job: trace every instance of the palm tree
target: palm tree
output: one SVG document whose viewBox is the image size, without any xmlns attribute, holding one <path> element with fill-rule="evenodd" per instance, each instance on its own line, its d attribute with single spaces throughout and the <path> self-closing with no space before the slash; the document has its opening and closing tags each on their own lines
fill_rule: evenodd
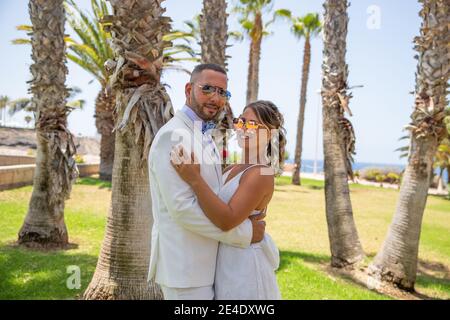
<svg viewBox="0 0 450 320">
<path fill-rule="evenodd" d="M 414 291 L 418 259 L 418 251 L 422 220 L 428 193 L 430 174 L 433 164 L 433 160 L 441 140 L 446 135 L 446 128 L 443 120 L 445 116 L 445 108 L 448 104 L 446 96 L 448 86 L 450 58 L 448 54 L 448 42 L 450 9 L 447 0 L 419 0 L 423 5 L 420 15 L 422 20 L 420 35 L 415 38 L 415 49 L 418 53 L 418 62 L 416 75 L 415 104 L 411 117 L 412 123 L 407 127 L 411 131 L 410 150 L 408 162 L 403 178 L 396 210 L 386 238 L 380 250 L 369 268 L 369 272 L 375 279 L 392 284 L 409 291 Z"/>
<path fill-rule="evenodd" d="M 433 180 L 435 168 L 440 168 L 439 179 L 440 183 L 443 182 L 442 176 L 445 169 L 449 174 L 450 164 L 450 107 L 445 108 L 445 115 L 444 122 L 446 126 L 447 130 L 447 134 L 442 140 L 438 147 L 434 158 L 433 167 L 431 171 L 430 184 Z M 401 137 L 399 140 L 408 140 L 408 144 L 400 147 L 395 150 L 402 153 L 398 156 L 402 159 L 403 158 L 408 158 L 410 150 L 410 134 Z"/>
<path fill-rule="evenodd" d="M 0 98 L 0 109 L 2 110 L 7 107 L 10 100 L 10 98 L 9 97 L 5 95 L 1 95 Z"/>
<path fill-rule="evenodd" d="M 186 46 L 190 49 L 189 53 L 192 58 L 184 58 L 183 61 L 190 61 L 208 63 L 206 62 L 216 63 L 220 60 L 224 60 L 224 63 L 217 63 L 226 69 L 226 59 L 229 58 L 224 51 L 231 45 L 227 45 L 227 40 L 231 38 L 236 41 L 240 41 L 243 39 L 243 35 L 237 31 L 228 31 L 228 30 L 225 18 L 225 23 L 220 23 L 227 33 L 226 37 L 220 36 L 220 40 L 218 40 L 205 34 L 212 31 L 208 29 L 213 29 L 217 28 L 217 22 L 213 19 L 208 19 L 207 17 L 210 13 L 213 15 L 217 15 L 216 10 L 209 10 L 210 6 L 208 3 L 208 9 L 203 9 L 203 13 L 195 16 L 190 20 L 183 21 L 186 28 L 186 30 L 173 30 L 170 34 L 165 37 L 167 41 L 182 40 L 186 43 L 183 45 L 178 43 L 174 46 L 181 50 Z M 208 49 L 214 45 L 208 42 L 212 41 L 217 44 L 221 48 L 219 53 L 217 53 L 217 49 Z M 226 6 L 222 7 L 221 6 L 222 14 L 227 19 Z M 210 21 L 214 24 L 211 26 L 207 25 Z M 202 45 L 207 46 L 207 49 L 202 49 Z M 194 43 L 200 44 L 199 49 Z M 225 57 L 225 59 L 217 58 L 221 56 Z"/>
<path fill-rule="evenodd" d="M 259 64 L 261 53 L 261 45 L 263 37 L 269 35 L 268 28 L 279 16 L 284 17 L 289 15 L 289 11 L 282 9 L 277 10 L 272 14 L 272 18 L 266 23 L 263 22 L 263 17 L 265 13 L 271 13 L 273 8 L 273 0 L 239 0 L 240 4 L 235 7 L 233 11 L 239 14 L 239 21 L 244 31 L 250 39 L 249 66 L 248 71 L 246 104 L 257 100 L 258 96 L 259 80 Z"/>
<path fill-rule="evenodd" d="M 112 199 L 104 239 L 94 275 L 84 295 L 84 299 L 159 299 L 163 297 L 158 286 L 154 283 L 147 284 L 152 220 L 147 159 L 150 146 L 156 133 L 174 114 L 170 99 L 160 81 L 161 71 L 163 67 L 163 50 L 172 44 L 163 40 L 163 35 L 170 31 L 170 18 L 162 16 L 164 10 L 161 6 L 161 0 L 120 1 L 111 0 L 114 15 L 104 18 L 104 23 L 112 33 L 113 46 L 116 59 L 110 66 L 114 70 L 109 82 L 116 95 L 116 109 L 117 115 L 115 157 L 112 181 Z"/>
<path fill-rule="evenodd" d="M 225 0 L 203 0 L 203 10 L 200 16 L 201 51 L 202 55 L 202 63 L 214 63 L 226 68 L 226 49 L 228 36 L 227 29 L 227 16 L 226 9 L 227 5 Z"/>
<path fill-rule="evenodd" d="M 95 111 L 96 127 L 101 136 L 100 147 L 100 179 L 111 181 L 114 155 L 115 136 L 113 132 L 114 124 L 114 114 L 115 98 L 108 88 L 108 84 L 110 75 L 105 68 L 105 63 L 113 58 L 113 52 L 110 46 L 110 34 L 104 30 L 101 22 L 104 17 L 112 14 L 106 0 L 91 0 L 92 17 L 78 7 L 74 0 L 65 0 L 65 4 L 69 25 L 80 40 L 66 36 L 65 40 L 69 50 L 66 57 L 92 75 L 99 83 L 101 88 L 96 98 Z M 176 63 L 182 61 L 195 60 L 195 53 L 191 47 L 191 37 L 188 33 L 175 30 L 165 35 L 166 40 L 184 40 L 187 44 L 177 44 L 165 50 L 164 57 L 164 69 L 169 69 L 186 71 Z M 31 26 L 19 25 L 17 29 L 32 34 Z M 14 39 L 13 44 L 30 44 L 29 39 Z"/>
<path fill-rule="evenodd" d="M 229 57 L 226 54 L 227 42 L 229 34 L 228 32 L 226 7 L 227 7 L 225 0 L 204 0 L 202 13 L 199 18 L 200 31 L 201 41 L 200 40 L 201 49 L 202 63 L 214 63 L 219 65 L 226 69 L 227 65 L 226 59 Z M 220 153 L 224 159 L 228 136 L 226 130 L 232 128 L 233 113 L 230 104 L 226 103 L 224 110 L 218 115 L 216 128 L 220 130 L 220 134 L 216 131 L 214 137 L 219 146 Z M 223 168 L 226 166 L 226 162 L 223 158 Z"/>
<path fill-rule="evenodd" d="M 70 50 L 68 54 L 69 59 L 91 74 L 100 84 L 101 88 L 96 98 L 95 105 L 95 122 L 97 130 L 101 136 L 100 143 L 100 179 L 104 180 L 111 181 L 114 156 L 114 152 L 115 136 L 112 131 L 114 127 L 114 116 L 113 112 L 115 103 L 115 97 L 107 88 L 107 84 L 109 80 L 109 76 L 104 67 L 105 62 L 113 58 L 113 52 L 109 44 L 110 35 L 104 30 L 101 24 L 101 19 L 105 16 L 110 15 L 110 11 L 105 0 L 91 0 L 91 5 L 93 17 L 91 18 L 79 8 L 73 0 L 65 0 L 68 17 L 68 22 L 73 31 L 77 34 L 81 42 L 67 36 L 66 41 Z"/>
<path fill-rule="evenodd" d="M 104 67 L 106 61 L 113 58 L 113 53 L 108 42 L 110 37 L 108 33 L 103 30 L 100 22 L 103 16 L 111 14 L 105 0 L 91 0 L 91 6 L 94 17 L 90 18 L 87 14 L 80 9 L 73 0 L 64 0 L 65 7 L 69 25 L 81 40 L 80 42 L 66 35 L 65 40 L 69 50 L 67 54 L 67 58 L 91 74 L 100 83 L 101 87 L 96 99 L 95 108 L 96 127 L 101 136 L 100 147 L 100 179 L 107 180 L 111 180 L 112 169 L 114 156 L 114 135 L 112 132 L 114 125 L 113 113 L 114 105 L 114 97 L 106 88 L 109 76 Z M 25 25 L 18 25 L 17 29 L 32 35 L 31 26 Z M 21 38 L 13 40 L 13 44 L 29 44 L 30 40 Z"/>
<path fill-rule="evenodd" d="M 64 30 L 65 14 L 62 0 L 51 0 L 45 1 L 29 0 L 29 12 L 33 28 L 33 34 L 31 39 L 33 63 L 30 68 L 32 76 L 30 91 L 33 95 L 32 102 L 36 109 L 37 154 L 33 190 L 27 215 L 18 235 L 18 242 L 27 246 L 60 247 L 66 246 L 68 242 L 68 235 L 64 219 L 64 202 L 69 197 L 72 184 L 77 175 L 76 165 L 73 157 L 76 151 L 72 136 L 67 127 L 67 115 L 66 100 L 68 93 L 65 83 L 67 70 L 65 56 Z"/>
<path fill-rule="evenodd" d="M 7 108 L 10 101 L 10 99 L 8 96 L 4 95 L 0 95 L 0 126 L 4 126 L 6 123 L 6 108 Z"/>
<path fill-rule="evenodd" d="M 25 122 L 26 121 L 27 125 L 28 127 L 33 119 L 33 117 L 29 115 L 28 115 L 24 117 Z"/>
<path fill-rule="evenodd" d="M 21 111 L 34 114 L 33 115 L 35 119 L 37 110 L 36 106 L 30 98 L 20 98 L 12 100 L 7 96 L 0 96 L 0 109 L 5 109 L 9 108 L 8 112 L 11 116 Z M 65 106 L 68 112 L 70 112 L 74 109 L 83 109 L 86 100 L 80 99 L 69 101 Z M 82 91 L 77 87 L 73 87 L 71 88 L 67 88 L 68 93 L 69 91 L 68 99 L 72 99 Z"/>
<path fill-rule="evenodd" d="M 348 5 L 347 0 L 327 0 L 324 5 L 325 11 L 324 15 L 323 34 L 324 45 L 322 71 L 323 134 L 325 182 L 326 214 L 332 259 L 330 264 L 335 267 L 342 267 L 355 265 L 363 259 L 364 255 L 354 221 L 348 183 L 348 174 L 352 175 L 351 166 L 351 156 L 354 146 L 354 137 L 351 124 L 344 116 L 344 110 L 348 110 L 348 102 L 351 97 L 347 92 L 348 67 L 345 60 L 346 50 L 346 41 L 348 20 L 347 9 Z"/>
<path fill-rule="evenodd" d="M 309 73 L 311 57 L 311 46 L 310 41 L 311 37 L 317 36 L 321 30 L 321 22 L 317 13 L 310 13 L 302 17 L 291 17 L 292 25 L 292 31 L 298 39 L 305 38 L 305 42 L 303 58 L 302 77 L 300 95 L 300 107 L 297 125 L 297 136 L 295 154 L 295 167 L 292 178 L 292 183 L 296 185 L 301 185 L 300 174 L 301 169 L 302 147 L 303 133 L 305 109 L 306 105 L 307 86 L 309 77 Z"/>
</svg>

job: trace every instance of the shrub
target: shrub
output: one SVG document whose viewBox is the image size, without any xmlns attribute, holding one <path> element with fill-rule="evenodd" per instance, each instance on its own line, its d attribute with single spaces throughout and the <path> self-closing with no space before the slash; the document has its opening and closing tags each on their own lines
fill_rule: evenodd
<svg viewBox="0 0 450 320">
<path fill-rule="evenodd" d="M 32 149 L 28 149 L 26 153 L 27 156 L 30 156 L 34 157 L 35 155 L 35 151 Z"/>
<path fill-rule="evenodd" d="M 75 162 L 78 164 L 86 163 L 85 162 L 85 161 L 82 155 L 77 154 L 74 158 L 75 158 Z"/>
<path fill-rule="evenodd" d="M 398 183 L 400 182 L 402 173 L 400 172 L 395 168 L 366 168 L 368 169 L 363 169 L 361 173 L 360 174 L 363 179 L 370 181 L 378 182 L 383 183 L 381 182 L 394 183 Z"/>
<path fill-rule="evenodd" d="M 383 182 L 385 182 L 386 176 L 382 174 L 377 174 L 375 178 L 377 182 L 378 182 L 382 185 Z"/>
<path fill-rule="evenodd" d="M 386 175 L 386 178 L 385 182 L 391 183 L 395 183 L 396 184 L 400 182 L 400 174 L 394 172 L 390 172 Z"/>
<path fill-rule="evenodd" d="M 381 172 L 379 169 L 366 169 L 368 170 L 363 170 L 362 174 L 362 178 L 371 181 L 377 181 L 376 178 L 378 176 L 382 173 Z"/>
</svg>

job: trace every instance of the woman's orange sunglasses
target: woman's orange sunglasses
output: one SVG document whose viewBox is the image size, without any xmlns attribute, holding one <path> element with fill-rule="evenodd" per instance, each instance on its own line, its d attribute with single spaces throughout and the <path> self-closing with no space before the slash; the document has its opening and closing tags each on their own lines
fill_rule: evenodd
<svg viewBox="0 0 450 320">
<path fill-rule="evenodd" d="M 265 127 L 265 126 L 253 120 L 246 120 L 245 118 L 241 117 L 237 118 L 234 118 L 233 121 L 234 127 L 237 129 L 243 129 L 244 127 L 247 129 L 252 129 L 254 130 L 259 128 L 260 127 Z"/>
</svg>

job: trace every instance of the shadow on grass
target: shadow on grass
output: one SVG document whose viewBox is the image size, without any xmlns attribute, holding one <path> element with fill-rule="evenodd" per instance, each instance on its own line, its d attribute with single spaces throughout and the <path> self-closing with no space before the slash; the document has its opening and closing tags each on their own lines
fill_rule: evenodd
<svg viewBox="0 0 450 320">
<path fill-rule="evenodd" d="M 418 264 L 416 284 L 416 291 L 412 292 L 406 292 L 395 287 L 398 291 L 405 295 L 408 300 L 413 297 L 424 300 L 440 300 L 440 298 L 431 296 L 417 290 L 417 286 L 427 289 L 436 290 L 449 296 L 450 296 L 450 269 L 445 264 L 438 262 L 433 262 L 419 259 Z M 365 264 L 368 266 L 376 256 L 377 253 L 371 252 L 366 254 Z M 355 282 L 355 280 L 348 276 L 344 275 L 344 277 L 351 281 Z M 410 294 L 410 297 L 406 296 Z"/>
<path fill-rule="evenodd" d="M 100 180 L 99 178 L 93 177 L 85 177 L 77 179 L 77 180 L 76 184 L 81 185 L 97 186 L 101 189 L 105 188 L 109 188 L 110 189 L 112 184 L 108 181 Z"/>
<path fill-rule="evenodd" d="M 282 270 L 294 262 L 295 260 L 300 259 L 304 261 L 304 262 L 316 264 L 322 264 L 329 263 L 331 258 L 325 255 L 313 254 L 301 252 L 285 251 L 280 251 L 280 265 L 278 270 Z"/>
<path fill-rule="evenodd" d="M 432 277 L 436 275 L 439 275 L 444 278 L 450 279 L 450 271 L 449 267 L 442 263 L 438 262 L 432 262 L 424 260 L 419 259 L 418 268 L 419 273 L 423 274 L 426 276 Z"/>
<path fill-rule="evenodd" d="M 278 270 L 281 271 L 288 268 L 297 261 L 300 260 L 305 263 L 311 264 L 314 270 L 339 278 L 360 288 L 365 290 L 369 290 L 366 283 L 360 277 L 356 277 L 352 271 L 337 269 L 330 266 L 330 257 L 326 255 L 313 254 L 301 252 L 285 251 L 280 251 L 280 265 Z M 434 263 L 420 260 L 417 281 L 417 286 L 426 289 L 438 291 L 440 296 L 443 294 L 450 295 L 450 289 L 449 268 L 441 263 Z M 404 299 L 421 299 L 426 300 L 441 298 L 420 291 L 409 293 L 396 289 L 392 294 L 386 295 L 386 292 L 379 292 L 377 293 L 387 297 L 389 296 Z M 374 253 L 367 254 L 366 265 L 375 257 Z M 395 295 L 395 291 L 399 292 Z"/>
<path fill-rule="evenodd" d="M 443 292 L 448 296 L 450 296 L 450 269 L 445 265 L 439 262 L 432 262 L 423 260 L 419 260 L 418 267 L 418 271 L 416 283 L 419 286 L 423 288 L 437 290 Z"/>
<path fill-rule="evenodd" d="M 309 189 L 316 190 L 323 190 L 324 188 L 324 186 L 312 185 L 308 186 Z"/>
<path fill-rule="evenodd" d="M 374 299 L 389 299 L 389 297 L 371 290 L 350 278 L 348 278 L 341 274 L 334 271 L 330 266 L 330 257 L 326 255 L 315 254 L 300 252 L 280 251 L 280 266 L 277 273 L 281 275 L 287 273 L 291 273 L 290 277 L 299 282 L 294 284 L 292 283 L 287 284 L 287 288 L 294 290 L 295 294 L 290 297 L 302 297 L 302 299 Z M 295 292 L 294 286 L 299 287 L 303 290 L 310 290 L 312 294 L 304 295 L 304 292 Z M 291 274 L 295 272 L 295 277 Z"/>
<path fill-rule="evenodd" d="M 443 292 L 445 292 L 449 297 L 450 295 L 450 280 L 448 279 L 443 278 L 439 278 L 432 276 L 422 274 L 418 274 L 416 282 L 417 285 L 423 288 L 437 290 Z M 426 298 L 431 299 L 437 299 L 432 297 L 427 296 L 422 293 L 418 292 L 415 293 L 415 294 L 426 297 Z"/>
<path fill-rule="evenodd" d="M 0 299 L 75 299 L 79 298 L 86 288 L 94 272 L 97 260 L 97 256 L 73 252 L 77 250 L 53 250 L 45 252 L 41 250 L 33 250 L 20 247 L 6 246 L 0 246 Z M 77 290 L 75 280 L 78 270 L 80 275 L 80 286 Z"/>
</svg>

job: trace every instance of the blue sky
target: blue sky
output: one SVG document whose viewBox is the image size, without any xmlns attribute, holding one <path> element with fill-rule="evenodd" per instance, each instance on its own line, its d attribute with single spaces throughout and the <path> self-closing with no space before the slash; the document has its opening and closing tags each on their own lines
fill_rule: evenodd
<svg viewBox="0 0 450 320">
<path fill-rule="evenodd" d="M 402 134 L 402 127 L 408 123 L 413 104 L 413 96 L 409 93 L 414 90 L 416 63 L 412 40 L 419 33 L 420 21 L 418 14 L 421 5 L 415 0 L 353 0 L 348 10 L 350 19 L 347 41 L 347 62 L 349 66 L 349 86 L 363 85 L 363 88 L 354 89 L 350 107 L 354 115 L 350 119 L 354 126 L 357 140 L 355 161 L 359 162 L 403 164 L 394 150 L 403 144 L 397 140 Z M 293 156 L 298 113 L 302 60 L 304 41 L 299 41 L 291 34 L 289 26 L 280 20 L 270 27 L 274 34 L 263 40 L 260 67 L 260 81 L 259 98 L 273 101 L 284 114 L 288 133 L 288 150 Z M 13 46 L 10 40 L 24 35 L 14 29 L 17 24 L 29 24 L 27 0 L 0 0 L 0 69 L 2 73 L 0 80 L 0 95 L 5 94 L 14 99 L 27 96 L 31 48 L 24 46 Z M 320 88 L 321 80 L 322 45 L 320 36 L 312 41 L 312 57 L 308 89 L 304 135 L 304 159 L 315 158 L 318 107 L 322 107 L 317 92 Z M 78 97 L 87 100 L 86 109 L 74 111 L 69 118 L 69 128 L 77 135 L 95 136 L 94 103 L 99 87 L 93 77 L 69 61 L 68 85 L 82 88 L 82 94 Z M 229 58 L 229 88 L 233 95 L 230 102 L 235 113 L 239 115 L 245 103 L 249 42 L 245 40 L 238 43 L 229 42 L 232 46 L 227 51 Z M 167 8 L 166 15 L 172 18 L 174 28 L 183 28 L 183 20 L 188 20 L 201 11 L 202 0 L 167 0 L 162 3 Z M 188 75 L 174 71 L 163 74 L 163 81 L 170 86 L 169 93 L 176 110 L 184 104 L 184 85 L 188 80 Z M 323 14 L 322 0 L 275 0 L 274 9 L 284 8 L 289 9 L 297 16 L 312 12 Z M 323 159 L 322 147 L 321 119 L 319 119 L 318 158 Z M 228 21 L 229 29 L 238 30 L 236 17 L 230 14 Z M 90 6 L 90 0 L 78 0 L 79 5 L 87 10 Z M 23 122 L 23 114 L 18 114 L 12 121 Z M 228 1 L 228 10 L 237 1 Z M 190 70 L 194 64 L 186 64 Z"/>
</svg>

